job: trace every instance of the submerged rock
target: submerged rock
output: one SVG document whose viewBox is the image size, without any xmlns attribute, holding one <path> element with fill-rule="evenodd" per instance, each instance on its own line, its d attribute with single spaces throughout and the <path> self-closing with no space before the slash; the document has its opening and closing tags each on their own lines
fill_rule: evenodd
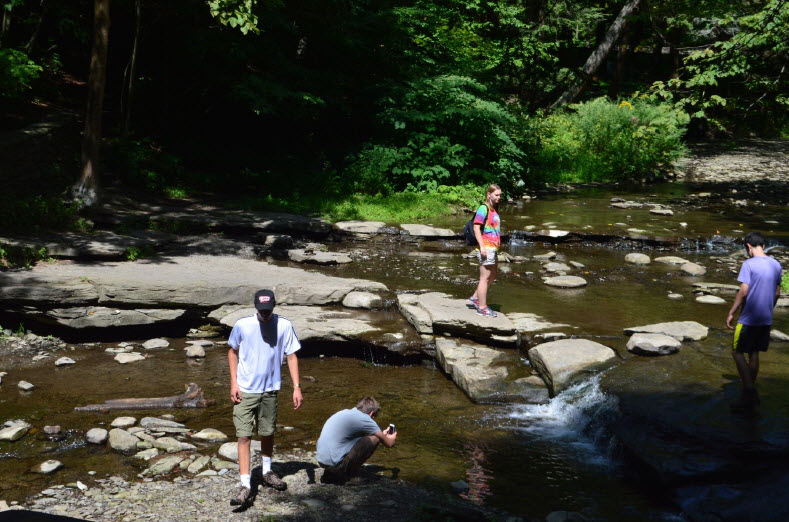
<svg viewBox="0 0 789 522">
<path fill-rule="evenodd" d="M 706 269 L 702 266 L 695 263 L 689 262 L 681 265 L 680 268 L 683 272 L 693 276 L 700 276 L 706 274 Z"/>
<path fill-rule="evenodd" d="M 695 301 L 700 303 L 707 304 L 726 304 L 727 302 L 726 300 L 720 297 L 712 295 L 703 295 L 696 297 Z"/>
<path fill-rule="evenodd" d="M 649 325 L 625 328 L 623 333 L 630 335 L 637 333 L 656 333 L 668 335 L 680 341 L 692 340 L 695 341 L 701 340 L 706 338 L 708 334 L 708 328 L 694 321 L 677 321 L 673 322 L 658 323 Z"/>
<path fill-rule="evenodd" d="M 548 386 L 553 397 L 575 382 L 588 375 L 590 371 L 600 370 L 611 365 L 617 355 L 610 347 L 585 339 L 565 339 L 541 344 L 529 350 L 528 355 L 533 365 L 539 372 Z"/>
<path fill-rule="evenodd" d="M 629 352 L 641 355 L 665 355 L 678 352 L 682 343 L 673 337 L 661 334 L 637 333 L 632 335 L 626 346 Z"/>
<path fill-rule="evenodd" d="M 679 265 L 683 265 L 691 262 L 687 260 L 676 256 L 661 256 L 663 257 L 658 257 L 654 259 L 655 262 L 664 264 Z"/>
<path fill-rule="evenodd" d="M 546 278 L 543 283 L 547 285 L 560 288 L 577 288 L 586 286 L 588 284 L 585 279 L 577 276 L 568 276 L 559 276 Z"/>
<path fill-rule="evenodd" d="M 515 402 L 542 403 L 548 400 L 548 390 L 543 381 L 537 376 L 529 376 L 517 379 L 510 376 L 510 369 L 522 365 L 519 358 L 515 354 L 462 341 L 439 338 L 436 341 L 437 360 L 444 370 L 473 402 L 482 403 Z"/>
</svg>

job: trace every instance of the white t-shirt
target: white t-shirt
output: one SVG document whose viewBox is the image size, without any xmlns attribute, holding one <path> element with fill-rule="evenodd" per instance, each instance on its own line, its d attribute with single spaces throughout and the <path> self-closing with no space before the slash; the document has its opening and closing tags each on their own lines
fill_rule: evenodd
<svg viewBox="0 0 789 522">
<path fill-rule="evenodd" d="M 296 352 L 301 346 L 292 324 L 288 319 L 274 314 L 271 321 L 260 322 L 255 314 L 240 319 L 235 323 L 227 343 L 238 353 L 237 383 L 241 391 L 248 393 L 262 393 L 272 391 L 278 391 L 281 387 L 281 368 L 285 356 Z"/>
</svg>

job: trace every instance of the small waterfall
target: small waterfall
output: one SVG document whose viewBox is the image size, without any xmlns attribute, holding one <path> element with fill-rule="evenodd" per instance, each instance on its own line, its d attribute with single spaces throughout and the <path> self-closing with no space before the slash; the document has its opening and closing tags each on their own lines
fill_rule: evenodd
<svg viewBox="0 0 789 522">
<path fill-rule="evenodd" d="M 590 379 L 574 385 L 560 393 L 547 404 L 539 405 L 514 405 L 507 414 L 515 429 L 525 432 L 532 436 L 560 441 L 571 446 L 577 450 L 581 459 L 587 463 L 606 466 L 611 464 L 611 457 L 615 447 L 608 428 L 609 424 L 618 414 L 618 399 L 603 392 L 600 387 L 601 373 Z"/>
</svg>

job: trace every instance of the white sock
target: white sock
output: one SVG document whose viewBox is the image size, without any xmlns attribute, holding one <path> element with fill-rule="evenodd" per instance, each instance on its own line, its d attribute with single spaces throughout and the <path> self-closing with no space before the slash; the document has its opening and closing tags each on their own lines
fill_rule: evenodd
<svg viewBox="0 0 789 522">
<path fill-rule="evenodd" d="M 243 474 L 241 475 L 240 476 L 240 481 L 241 485 L 247 488 L 251 489 L 250 480 L 251 475 L 249 474 Z"/>
<path fill-rule="evenodd" d="M 263 475 L 271 471 L 271 457 L 262 456 L 261 460 L 262 472 Z"/>
</svg>

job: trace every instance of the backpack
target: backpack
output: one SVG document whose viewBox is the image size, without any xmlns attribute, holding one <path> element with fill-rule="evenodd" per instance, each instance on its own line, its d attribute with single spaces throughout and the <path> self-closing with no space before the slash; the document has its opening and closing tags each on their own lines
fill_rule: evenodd
<svg viewBox="0 0 789 522">
<path fill-rule="evenodd" d="M 465 224 L 463 231 L 463 236 L 467 245 L 470 246 L 478 245 L 474 231 L 474 216 Z M 485 225 L 487 223 L 487 219 L 489 214 L 489 210 L 486 204 L 485 206 L 487 211 L 485 217 L 483 224 L 483 230 Z"/>
</svg>

